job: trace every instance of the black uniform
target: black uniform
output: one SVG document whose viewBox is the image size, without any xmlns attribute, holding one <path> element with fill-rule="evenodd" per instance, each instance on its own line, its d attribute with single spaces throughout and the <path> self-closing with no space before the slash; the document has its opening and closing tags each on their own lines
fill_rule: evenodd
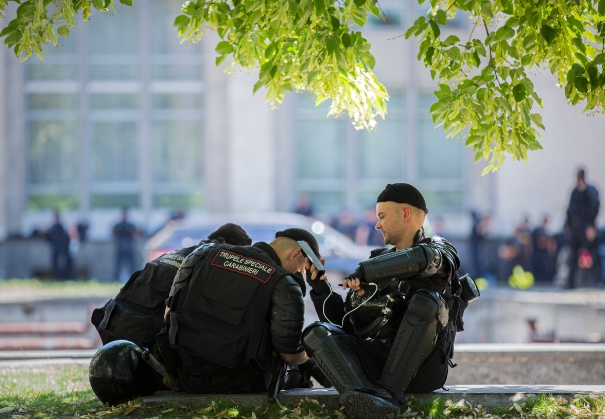
<svg viewBox="0 0 605 419">
<path fill-rule="evenodd" d="M 316 284 L 310 294 L 322 323 L 318 323 L 305 330 L 303 340 L 308 354 L 325 370 L 348 369 L 349 373 L 329 377 L 341 394 L 356 388 L 368 388 L 387 389 L 396 397 L 404 392 L 429 392 L 443 386 L 447 378 L 448 361 L 453 355 L 453 339 L 457 330 L 462 329 L 459 313 L 460 304 L 467 304 L 460 299 L 460 285 L 456 272 L 459 267 L 459 260 L 453 245 L 441 238 L 420 239 L 412 248 L 397 253 L 394 249 L 378 249 L 372 252 L 370 261 L 384 259 L 397 260 L 397 256 L 404 260 L 402 272 L 412 272 L 402 280 L 381 281 L 376 285 L 365 286 L 365 293 L 360 298 L 356 291 L 350 290 L 345 301 L 337 294 L 330 295 L 326 285 L 323 290 Z M 330 343 L 321 329 L 329 329 Z M 339 365 L 339 357 L 349 365 Z M 443 273 L 435 273 L 443 264 Z M 331 324 L 343 325 L 342 329 Z"/>
<path fill-rule="evenodd" d="M 219 244 L 213 246 L 195 260 L 197 250 L 182 264 L 181 272 L 190 272 L 186 275 L 177 274 L 168 316 L 162 331 L 156 338 L 163 363 L 180 390 L 195 393 L 242 393 L 265 391 L 273 380 L 283 372 L 284 363 L 277 353 L 293 354 L 302 352 L 301 334 L 304 321 L 303 282 L 282 268 L 279 257 L 268 244 L 260 242 L 252 246 L 234 246 Z"/>
</svg>

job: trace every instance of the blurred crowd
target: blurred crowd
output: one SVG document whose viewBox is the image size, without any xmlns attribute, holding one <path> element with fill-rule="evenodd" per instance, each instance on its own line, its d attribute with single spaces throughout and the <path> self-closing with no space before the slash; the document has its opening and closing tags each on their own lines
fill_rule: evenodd
<svg viewBox="0 0 605 419">
<path fill-rule="evenodd" d="M 467 237 L 451 237 L 445 232 L 444 220 L 437 215 L 429 219 L 434 233 L 445 236 L 457 246 L 463 260 L 462 269 L 475 278 L 481 278 L 489 285 L 512 285 L 511 278 L 531 276 L 531 284 L 552 286 L 563 289 L 582 287 L 605 287 L 605 229 L 599 229 L 596 223 L 600 205 L 599 194 L 596 188 L 587 182 L 585 170 L 579 170 L 576 175 L 576 185 L 569 198 L 564 225 L 560 227 L 553 227 L 547 214 L 533 224 L 526 215 L 507 238 L 494 233 L 492 216 L 488 213 L 470 212 L 471 227 Z M 82 222 L 66 226 L 62 221 L 60 213 L 55 211 L 50 227 L 34 231 L 33 236 L 42 237 L 49 243 L 53 279 L 72 279 L 80 276 L 74 269 L 74 259 L 80 247 L 87 239 L 88 223 Z M 144 232 L 129 220 L 128 208 L 123 208 L 120 218 L 111 229 L 114 250 L 113 277 L 124 283 L 137 268 L 136 243 L 145 236 Z M 378 247 L 383 246 L 383 238 L 380 231 L 375 230 L 376 216 L 373 206 L 360 214 L 344 209 L 329 221 L 330 225 L 357 244 Z M 311 200 L 308 195 L 301 195 L 293 212 L 307 216 L 316 217 Z M 160 227 L 185 217 L 184 210 L 176 210 Z M 148 233 L 150 237 L 160 228 Z"/>
<path fill-rule="evenodd" d="M 482 214 L 476 211 L 471 212 L 472 227 L 467 237 L 468 252 L 464 267 L 474 278 L 482 278 L 491 285 L 510 283 L 510 277 L 516 274 L 531 275 L 531 284 L 567 289 L 582 287 L 605 287 L 605 230 L 597 228 L 596 219 L 600 208 L 599 193 L 595 187 L 587 183 L 585 170 L 581 169 L 576 173 L 576 185 L 570 197 L 563 226 L 557 230 L 551 226 L 549 215 L 545 215 L 536 223 L 532 224 L 527 216 L 514 229 L 509 237 L 496 237 L 492 230 L 492 218 L 490 214 Z M 331 226 L 358 244 L 378 247 L 383 245 L 382 234 L 374 229 L 376 218 L 374 207 L 357 216 L 351 211 L 342 211 L 330 222 Z M 315 216 L 309 196 L 302 195 L 294 212 L 309 216 Z M 444 229 L 444 221 L 439 217 L 430 220 L 435 234 L 440 235 Z M 456 238 L 446 237 L 456 243 Z"/>
</svg>

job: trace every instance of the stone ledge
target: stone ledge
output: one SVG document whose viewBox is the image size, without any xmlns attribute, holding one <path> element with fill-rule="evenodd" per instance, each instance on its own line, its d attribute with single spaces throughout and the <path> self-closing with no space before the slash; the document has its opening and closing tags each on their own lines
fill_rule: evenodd
<svg viewBox="0 0 605 419">
<path fill-rule="evenodd" d="M 417 400 L 431 400 L 441 397 L 454 402 L 467 402 L 474 406 L 479 405 L 487 407 L 510 407 L 513 403 L 547 394 L 569 399 L 578 394 L 600 397 L 605 396 L 605 385 L 575 385 L 571 386 L 553 385 L 518 386 L 514 385 L 458 385 L 449 387 L 449 391 L 439 390 L 433 393 L 423 394 L 412 394 L 408 396 Z M 266 393 L 244 394 L 201 394 L 179 393 L 164 391 L 143 398 L 143 404 L 148 406 L 174 402 L 180 405 L 208 405 L 214 400 L 225 400 L 232 401 L 236 404 L 248 406 L 259 406 L 267 404 L 267 397 Z M 278 399 L 281 404 L 291 405 L 304 398 L 314 399 L 329 407 L 337 408 L 339 404 L 339 395 L 333 388 L 318 388 L 316 389 L 302 389 L 286 390 L 279 393 Z"/>
</svg>

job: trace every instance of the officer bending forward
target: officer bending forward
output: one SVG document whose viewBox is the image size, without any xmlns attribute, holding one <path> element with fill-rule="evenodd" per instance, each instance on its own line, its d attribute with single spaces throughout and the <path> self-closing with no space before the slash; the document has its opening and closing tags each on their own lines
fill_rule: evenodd
<svg viewBox="0 0 605 419">
<path fill-rule="evenodd" d="M 168 383 L 172 389 L 195 393 L 243 393 L 269 391 L 273 398 L 281 386 L 286 363 L 298 365 L 329 386 L 329 381 L 323 380 L 319 369 L 313 373 L 313 365 L 302 346 L 301 337 L 304 320 L 304 301 L 305 285 L 302 276 L 294 274 L 304 271 L 307 259 L 296 241 L 304 240 L 319 255 L 318 243 L 313 235 L 305 230 L 293 228 L 276 233 L 276 238 L 269 243 L 259 242 L 251 246 L 235 246 L 224 244 L 211 244 L 199 247 L 185 259 L 175 277 L 169 300 L 164 326 L 156 339 L 159 350 L 159 359 L 167 373 Z"/>
<path fill-rule="evenodd" d="M 344 302 L 339 294 L 333 294 L 324 276 L 316 280 L 317 271 L 312 266 L 306 280 L 312 288 L 310 294 L 320 320 L 307 327 L 303 333 L 304 348 L 332 382 L 339 393 L 348 418 L 393 418 L 406 403 L 404 392 L 430 392 L 443 386 L 447 378 L 448 362 L 453 353 L 453 338 L 457 329 L 461 330 L 457 307 L 468 303 L 460 301 L 460 283 L 456 272 L 459 267 L 459 261 L 456 251 L 450 243 L 438 237 L 424 239 L 422 226 L 428 211 L 422 194 L 413 186 L 404 183 L 388 184 L 378 198 L 376 206 L 377 219 L 376 229 L 382 232 L 385 244 L 395 246 L 390 249 L 377 249 L 345 281 L 342 287 L 350 289 Z"/>
</svg>

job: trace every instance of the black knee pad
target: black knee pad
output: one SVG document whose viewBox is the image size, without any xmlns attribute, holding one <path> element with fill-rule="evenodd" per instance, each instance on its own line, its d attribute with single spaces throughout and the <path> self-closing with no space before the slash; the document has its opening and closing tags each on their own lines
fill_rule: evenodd
<svg viewBox="0 0 605 419">
<path fill-rule="evenodd" d="M 420 290 L 414 294 L 409 303 L 406 314 L 410 316 L 413 321 L 426 322 L 434 321 L 435 319 L 439 321 L 444 328 L 447 324 L 449 316 L 448 309 L 446 302 L 437 292 L 429 290 Z"/>
<path fill-rule="evenodd" d="M 344 331 L 338 327 L 326 322 L 315 322 L 303 329 L 302 338 L 302 343 L 308 355 L 312 357 L 325 343 L 329 338 L 330 335 L 345 335 Z"/>
</svg>

